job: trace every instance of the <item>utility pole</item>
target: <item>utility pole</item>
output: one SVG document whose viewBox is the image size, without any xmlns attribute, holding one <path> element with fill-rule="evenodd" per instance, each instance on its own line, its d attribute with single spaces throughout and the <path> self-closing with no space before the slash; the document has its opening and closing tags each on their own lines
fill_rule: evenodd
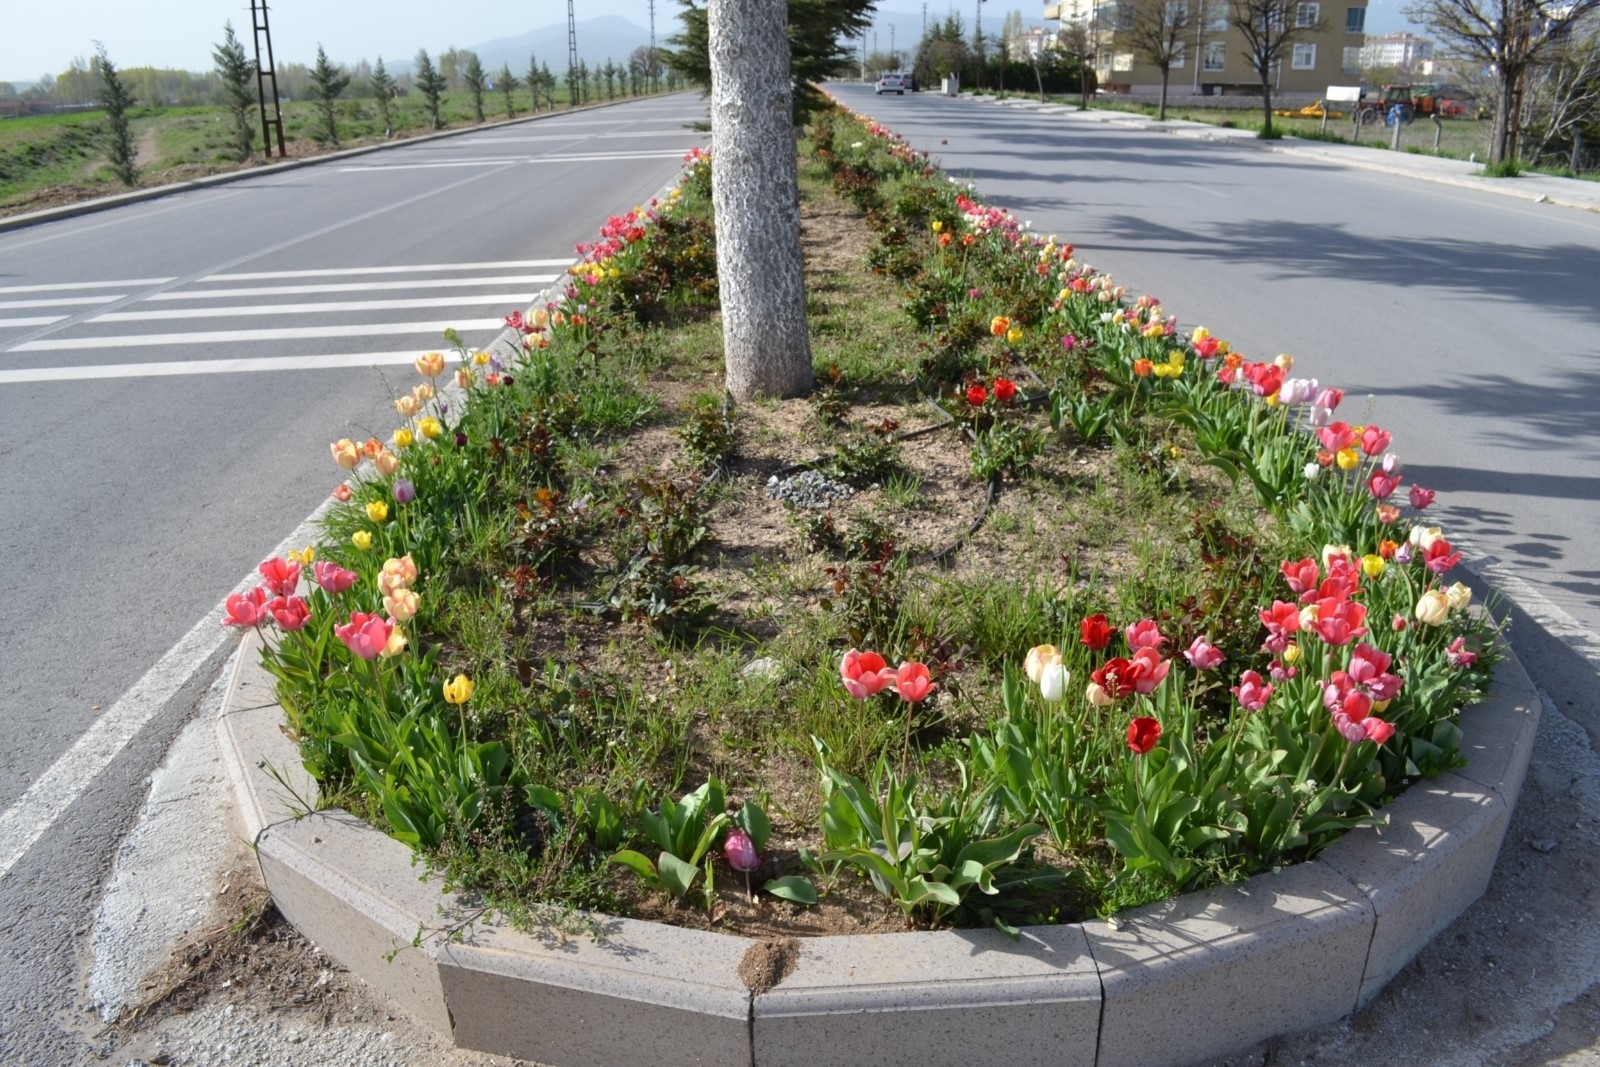
<svg viewBox="0 0 1600 1067">
<path fill-rule="evenodd" d="M 574 5 L 574 0 L 568 0 L 568 33 L 569 55 L 569 71 L 576 71 L 578 66 L 578 57 L 576 39 Z M 572 105 L 577 103 L 573 100 Z"/>
<path fill-rule="evenodd" d="M 895 25 L 891 22 L 890 26 L 891 48 L 890 56 L 891 62 L 891 66 L 895 69 L 899 68 L 897 51 L 895 45 Z"/>
<path fill-rule="evenodd" d="M 273 142 L 272 130 L 276 131 L 277 154 L 279 158 L 286 158 L 281 114 L 270 35 L 266 0 L 251 0 L 253 33 L 258 86 L 258 99 L 261 116 L 264 150 L 270 158 Z M 270 79 L 272 112 L 269 117 L 267 105 L 267 83 Z M 262 48 L 265 42 L 266 62 L 262 63 Z"/>
<path fill-rule="evenodd" d="M 660 90 L 657 84 L 656 43 L 654 16 L 655 12 L 655 0 L 649 0 L 650 36 L 649 71 L 651 91 L 656 92 Z"/>
</svg>

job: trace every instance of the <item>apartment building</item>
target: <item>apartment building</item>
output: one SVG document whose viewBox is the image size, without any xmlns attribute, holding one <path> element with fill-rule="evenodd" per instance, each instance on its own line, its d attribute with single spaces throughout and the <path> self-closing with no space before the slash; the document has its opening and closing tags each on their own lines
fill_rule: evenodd
<svg viewBox="0 0 1600 1067">
<path fill-rule="evenodd" d="M 1366 0 L 1286 0 L 1282 11 L 1303 31 L 1286 49 L 1272 76 L 1272 93 L 1322 95 L 1329 86 L 1359 86 L 1365 31 Z M 1168 11 L 1180 13 L 1192 40 L 1171 67 L 1169 87 L 1170 94 L 1221 95 L 1260 94 L 1260 79 L 1243 36 L 1231 25 L 1229 0 L 1165 0 Z M 1082 26 L 1090 38 L 1098 84 L 1108 92 L 1143 94 L 1159 92 L 1162 73 L 1133 47 L 1126 34 L 1133 18 L 1133 4 L 1159 2 L 1163 0 L 1064 0 L 1044 8 L 1044 19 L 1060 21 L 1063 27 Z"/>
<path fill-rule="evenodd" d="M 1434 46 L 1433 42 L 1406 32 L 1382 36 L 1370 36 L 1365 39 L 1361 55 L 1361 66 L 1368 70 L 1391 68 L 1406 70 L 1416 69 L 1433 58 Z"/>
</svg>

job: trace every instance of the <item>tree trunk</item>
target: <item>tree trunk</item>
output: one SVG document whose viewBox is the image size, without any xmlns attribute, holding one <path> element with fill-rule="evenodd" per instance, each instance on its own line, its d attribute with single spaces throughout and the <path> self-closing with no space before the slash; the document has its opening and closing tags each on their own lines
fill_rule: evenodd
<svg viewBox="0 0 1600 1067">
<path fill-rule="evenodd" d="M 1167 101 L 1170 73 L 1170 65 L 1162 65 L 1161 70 L 1162 80 L 1157 117 L 1158 121 L 1164 121 L 1166 116 Z"/>
<path fill-rule="evenodd" d="M 1270 138 L 1272 133 L 1272 121 L 1273 115 L 1271 99 L 1271 77 L 1270 70 L 1262 72 L 1263 101 L 1264 113 L 1264 137 Z"/>
<path fill-rule="evenodd" d="M 809 393 L 814 383 L 806 320 L 799 218 L 797 145 L 793 118 L 786 0 L 715 0 L 707 5 L 711 78 L 711 121 L 714 150 L 712 186 L 727 388 L 737 401 L 759 395 L 793 397 Z"/>
<path fill-rule="evenodd" d="M 1499 83 L 1488 155 L 1488 161 L 1491 165 L 1499 163 L 1508 158 L 1511 142 L 1511 137 L 1517 78 L 1517 72 L 1508 70 L 1503 66 L 1497 70 Z"/>
</svg>

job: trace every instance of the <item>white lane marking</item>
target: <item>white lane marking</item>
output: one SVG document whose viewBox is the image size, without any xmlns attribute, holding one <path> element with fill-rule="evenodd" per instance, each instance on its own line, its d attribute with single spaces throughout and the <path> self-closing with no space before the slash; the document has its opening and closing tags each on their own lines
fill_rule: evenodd
<svg viewBox="0 0 1600 1067">
<path fill-rule="evenodd" d="M 656 159 L 680 159 L 687 153 L 688 149 L 660 152 L 612 153 L 597 153 L 581 155 L 549 155 L 531 158 L 526 162 L 533 163 L 556 162 L 595 162 Z"/>
<path fill-rule="evenodd" d="M 395 300 L 355 301 L 311 303 L 247 305 L 219 307 L 211 306 L 150 311 L 112 312 L 94 316 L 84 321 L 91 323 L 129 322 L 285 314 L 316 314 L 397 310 L 416 308 L 480 305 L 500 305 L 521 310 L 527 299 L 527 293 L 478 295 L 447 294 L 442 296 Z M 8 321 L 0 318 L 0 326 Z M 53 320 L 37 320 L 42 324 Z"/>
<path fill-rule="evenodd" d="M 1205 186 L 1193 183 L 1180 183 L 1187 187 L 1199 192 L 1207 194 L 1217 198 L 1230 198 L 1228 194 L 1210 188 Z"/>
<path fill-rule="evenodd" d="M 222 628 L 220 602 L 84 732 L 82 736 L 0 816 L 0 879 L 4 878 L 155 715 L 228 642 L 237 642 L 238 635 Z M 327 500 L 272 552 L 273 557 L 314 542 L 318 533 L 317 524 L 331 502 Z M 232 590 L 243 593 L 258 583 L 258 576 L 250 574 Z"/>
<path fill-rule="evenodd" d="M 343 292 L 363 292 L 426 288 L 439 288 L 502 285 L 546 284 L 557 280 L 562 275 L 514 275 L 465 279 L 424 279 L 389 282 L 370 282 L 296 286 L 284 286 L 204 290 L 175 290 L 154 294 L 146 298 L 147 301 L 179 301 L 184 300 L 283 295 L 300 295 Z"/>
<path fill-rule="evenodd" d="M 119 293 L 115 294 L 78 297 L 7 301 L 0 301 L 0 310 L 28 309 L 58 307 L 74 307 L 82 305 L 111 303 L 127 296 Z"/>
<path fill-rule="evenodd" d="M 444 161 L 421 163 L 348 165 L 339 168 L 340 173 L 354 172 L 392 171 L 487 166 L 502 166 L 524 161 L 524 157 Z"/>
<path fill-rule="evenodd" d="M 69 282 L 53 284 L 36 284 L 16 286 L 0 287 L 0 294 L 76 290 L 81 289 L 130 288 L 169 283 L 174 278 L 148 278 L 116 281 L 80 282 Z"/>
<path fill-rule="evenodd" d="M 9 352 L 28 352 L 207 344 L 381 335 L 430 334 L 442 335 L 445 329 L 454 328 L 461 331 L 504 327 L 503 317 L 462 320 L 320 326 L 156 334 L 130 334 L 107 337 L 60 338 L 33 341 L 13 347 Z"/>
<path fill-rule="evenodd" d="M 0 385 L 45 382 L 204 375 L 216 374 L 320 370 L 383 366 L 408 365 L 426 350 L 418 348 L 399 352 L 345 353 L 305 356 L 266 357 L 176 362 L 158 362 L 9 370 L 0 370 Z"/>
<path fill-rule="evenodd" d="M 196 283 L 323 277 L 340 277 L 373 274 L 388 274 L 474 270 L 499 270 L 544 267 L 566 267 L 574 261 L 572 257 L 557 259 L 544 259 L 513 261 L 403 266 L 381 266 L 315 269 L 291 271 L 219 273 L 196 279 Z"/>
<path fill-rule="evenodd" d="M 61 321 L 69 316 L 42 316 L 36 317 L 0 318 L 0 328 L 17 328 L 49 325 Z"/>
<path fill-rule="evenodd" d="M 460 143 L 481 144 L 511 144 L 556 141 L 570 141 L 575 138 L 570 135 L 540 135 L 532 136 L 481 137 Z M 617 138 L 638 138 L 671 136 L 682 137 L 686 131 L 680 126 L 675 128 L 663 130 L 622 131 L 580 136 L 590 140 L 597 140 Z"/>
</svg>

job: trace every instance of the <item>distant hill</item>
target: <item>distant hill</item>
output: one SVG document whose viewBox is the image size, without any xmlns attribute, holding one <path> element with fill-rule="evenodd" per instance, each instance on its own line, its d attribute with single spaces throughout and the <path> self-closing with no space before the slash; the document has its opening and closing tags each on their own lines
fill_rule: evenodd
<svg viewBox="0 0 1600 1067">
<path fill-rule="evenodd" d="M 468 47 L 478 55 L 484 67 L 492 72 L 504 64 L 519 75 L 527 70 L 530 56 L 534 56 L 559 77 L 564 75 L 568 61 L 568 27 L 564 21 L 512 37 L 500 38 Z M 604 64 L 608 59 L 622 65 L 635 50 L 650 43 L 649 29 L 620 16 L 603 16 L 575 22 L 575 33 L 579 59 L 591 65 Z M 657 20 L 657 45 L 665 46 L 666 38 L 677 31 L 676 18 Z"/>
</svg>

